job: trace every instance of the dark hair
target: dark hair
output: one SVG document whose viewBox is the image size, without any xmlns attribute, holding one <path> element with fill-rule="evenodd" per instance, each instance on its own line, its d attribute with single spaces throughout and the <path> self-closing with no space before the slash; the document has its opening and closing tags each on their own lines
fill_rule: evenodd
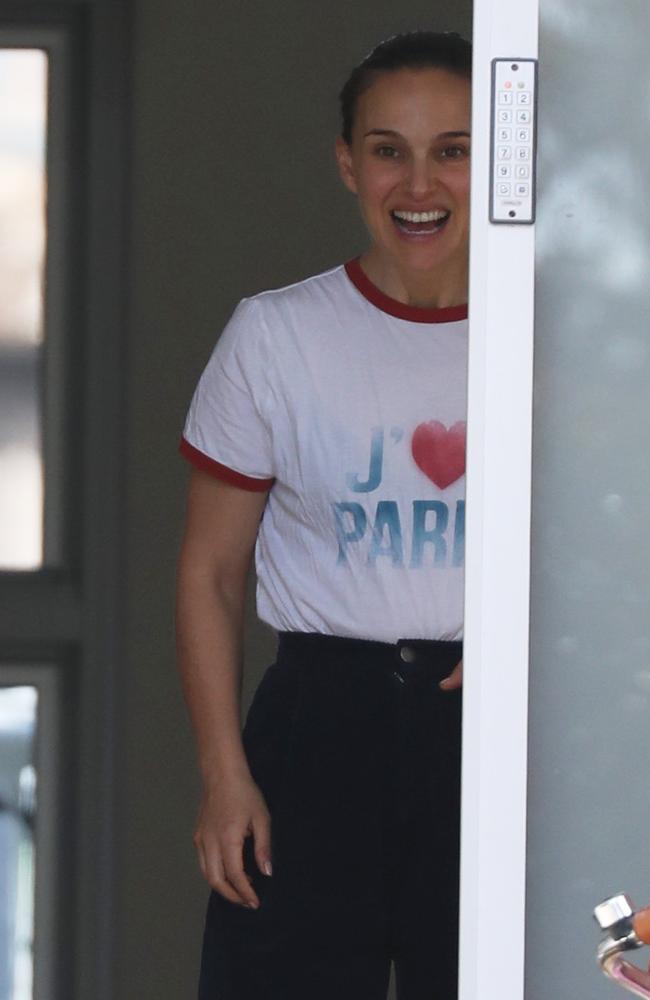
<svg viewBox="0 0 650 1000">
<path fill-rule="evenodd" d="M 381 42 L 354 68 L 339 95 L 342 124 L 341 136 L 350 145 L 354 119 L 358 98 L 370 87 L 378 73 L 407 69 L 441 68 L 470 80 L 472 65 L 472 47 L 470 42 L 457 33 L 419 30 L 395 35 Z"/>
</svg>

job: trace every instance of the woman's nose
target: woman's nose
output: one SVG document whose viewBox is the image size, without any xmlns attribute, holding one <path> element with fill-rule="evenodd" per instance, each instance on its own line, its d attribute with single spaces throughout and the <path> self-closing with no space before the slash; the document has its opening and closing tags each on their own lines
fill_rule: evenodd
<svg viewBox="0 0 650 1000">
<path fill-rule="evenodd" d="M 408 180 L 409 191 L 413 197 L 423 197 L 431 194 L 438 182 L 436 166 L 429 160 L 417 161 L 419 160 L 413 160 L 410 168 Z"/>
</svg>

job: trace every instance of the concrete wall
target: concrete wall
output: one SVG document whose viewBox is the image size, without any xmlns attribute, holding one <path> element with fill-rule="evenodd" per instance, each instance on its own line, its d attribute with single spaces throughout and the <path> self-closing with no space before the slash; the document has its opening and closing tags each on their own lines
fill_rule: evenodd
<svg viewBox="0 0 650 1000">
<path fill-rule="evenodd" d="M 400 5 L 384 0 L 262 3 L 258 0 L 134 0 L 130 349 L 128 372 L 128 524 L 127 625 L 122 759 L 118 954 L 118 1000 L 186 1000 L 194 995 L 206 889 L 200 877 L 191 839 L 198 797 L 193 745 L 174 669 L 172 628 L 174 569 L 182 519 L 187 468 L 177 454 L 177 442 L 193 386 L 225 321 L 241 296 L 294 281 L 345 260 L 365 248 L 365 235 L 352 197 L 339 186 L 332 148 L 337 128 L 337 93 L 350 68 L 379 40 L 398 31 L 423 27 L 471 32 L 469 0 L 404 0 Z M 256 622 L 250 610 L 245 702 L 274 651 L 272 635 Z"/>
</svg>

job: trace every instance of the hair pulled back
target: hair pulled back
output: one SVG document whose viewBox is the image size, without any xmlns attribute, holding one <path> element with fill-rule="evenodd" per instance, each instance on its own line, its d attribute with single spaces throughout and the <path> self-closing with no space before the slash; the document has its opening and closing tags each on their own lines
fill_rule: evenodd
<svg viewBox="0 0 650 1000">
<path fill-rule="evenodd" d="M 438 32 L 418 30 L 392 36 L 378 44 L 353 70 L 340 92 L 339 97 L 342 125 L 341 134 L 346 143 L 351 144 L 353 125 L 358 99 L 372 84 L 379 73 L 408 69 L 439 68 L 466 78 L 471 79 L 472 61 L 472 44 L 456 32 Z"/>
</svg>

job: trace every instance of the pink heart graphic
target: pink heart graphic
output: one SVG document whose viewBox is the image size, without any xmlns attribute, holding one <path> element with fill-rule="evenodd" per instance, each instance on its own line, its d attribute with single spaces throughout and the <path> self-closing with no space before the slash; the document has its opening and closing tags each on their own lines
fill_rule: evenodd
<svg viewBox="0 0 650 1000">
<path fill-rule="evenodd" d="M 441 422 L 434 420 L 418 425 L 413 434 L 411 445 L 412 455 L 417 465 L 431 481 L 441 489 L 444 489 L 460 478 L 465 472 L 466 438 L 466 423 L 461 421 L 456 423 L 448 429 Z"/>
</svg>

